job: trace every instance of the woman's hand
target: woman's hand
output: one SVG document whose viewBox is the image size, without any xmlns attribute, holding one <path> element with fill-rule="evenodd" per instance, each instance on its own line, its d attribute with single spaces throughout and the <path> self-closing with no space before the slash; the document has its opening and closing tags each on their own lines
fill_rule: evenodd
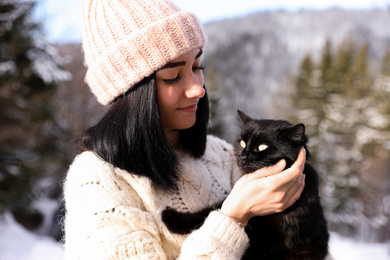
<svg viewBox="0 0 390 260">
<path fill-rule="evenodd" d="M 283 170 L 286 164 L 285 160 L 279 161 L 276 165 L 269 167 L 260 169 L 250 174 L 246 174 L 237 181 L 229 195 L 224 202 L 221 208 L 221 212 L 239 222 L 242 226 L 246 226 L 251 217 L 258 216 L 262 216 L 282 212 L 298 200 L 304 188 L 304 182 L 305 176 L 303 172 L 306 159 L 306 151 L 302 148 L 295 163 L 289 169 Z"/>
</svg>

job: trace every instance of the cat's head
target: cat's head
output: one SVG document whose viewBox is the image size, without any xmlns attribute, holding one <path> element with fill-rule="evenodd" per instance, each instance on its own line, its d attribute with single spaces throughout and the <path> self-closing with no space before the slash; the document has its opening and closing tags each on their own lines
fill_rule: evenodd
<svg viewBox="0 0 390 260">
<path fill-rule="evenodd" d="M 287 164 L 286 168 L 289 168 L 295 161 L 301 148 L 305 147 L 308 157 L 309 153 L 306 146 L 308 139 L 305 133 L 305 126 L 301 124 L 294 125 L 284 120 L 257 120 L 252 118 L 240 111 L 238 111 L 238 116 L 241 126 L 241 130 L 238 137 L 235 142 L 234 149 L 238 164 L 244 173 L 251 173 L 258 169 L 276 164 L 279 160 L 284 159 L 286 160 Z"/>
</svg>

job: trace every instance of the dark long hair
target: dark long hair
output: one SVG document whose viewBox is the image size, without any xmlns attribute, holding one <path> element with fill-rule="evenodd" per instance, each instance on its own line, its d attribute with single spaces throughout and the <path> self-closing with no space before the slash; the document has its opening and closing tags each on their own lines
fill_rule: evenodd
<svg viewBox="0 0 390 260">
<path fill-rule="evenodd" d="M 134 174 L 150 178 L 153 183 L 165 190 L 177 189 L 177 182 L 179 174 L 179 159 L 172 149 L 167 140 L 161 122 L 155 77 L 154 73 L 133 87 L 124 95 L 116 99 L 102 118 L 97 124 L 86 131 L 77 142 L 78 152 L 91 151 L 107 162 L 115 166 Z M 204 97 L 198 102 L 197 119 L 195 125 L 188 129 L 180 131 L 180 145 L 193 156 L 197 158 L 203 155 L 206 147 L 207 129 L 209 112 L 207 92 Z"/>
</svg>

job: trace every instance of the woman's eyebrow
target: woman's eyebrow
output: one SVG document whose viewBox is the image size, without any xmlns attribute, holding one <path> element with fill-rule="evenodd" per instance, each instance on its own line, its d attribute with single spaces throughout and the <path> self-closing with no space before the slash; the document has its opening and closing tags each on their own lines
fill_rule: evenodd
<svg viewBox="0 0 390 260">
<path fill-rule="evenodd" d="M 186 62 L 184 61 L 180 61 L 178 62 L 170 62 L 165 65 L 159 69 L 157 70 L 164 70 L 162 69 L 172 68 L 180 66 L 185 66 L 186 64 Z M 196 56 L 195 59 L 196 60 L 203 54 L 203 50 L 201 48 L 200 50 Z"/>
<path fill-rule="evenodd" d="M 186 62 L 184 61 L 180 61 L 182 62 L 172 62 L 168 63 L 159 69 L 157 70 L 164 70 L 162 69 L 172 68 L 180 66 L 185 66 L 186 64 Z"/>
<path fill-rule="evenodd" d="M 203 53 L 203 51 L 201 48 L 198 54 L 197 53 L 195 60 L 199 58 Z"/>
</svg>

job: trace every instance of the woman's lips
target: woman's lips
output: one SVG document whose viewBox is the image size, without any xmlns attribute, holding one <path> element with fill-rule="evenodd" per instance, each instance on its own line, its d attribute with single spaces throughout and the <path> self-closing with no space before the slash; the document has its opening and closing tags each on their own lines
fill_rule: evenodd
<svg viewBox="0 0 390 260">
<path fill-rule="evenodd" d="M 188 106 L 186 107 L 178 108 L 179 111 L 193 113 L 191 112 L 196 112 L 197 108 L 197 104 L 193 104 L 195 105 Z"/>
</svg>

